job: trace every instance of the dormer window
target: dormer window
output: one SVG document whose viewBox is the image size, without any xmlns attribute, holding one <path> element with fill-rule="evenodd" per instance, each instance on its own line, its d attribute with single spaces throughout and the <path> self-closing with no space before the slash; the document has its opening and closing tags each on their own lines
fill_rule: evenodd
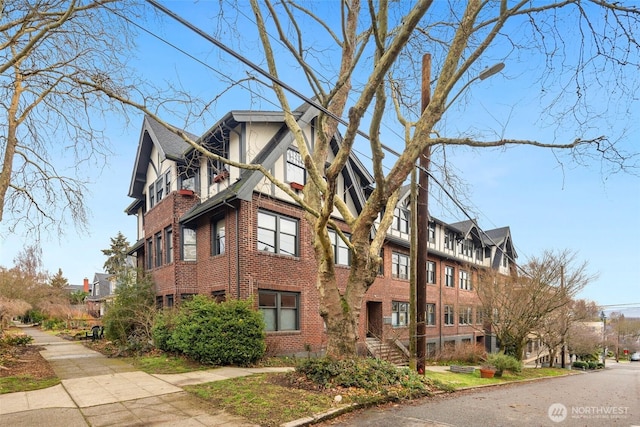
<svg viewBox="0 0 640 427">
<path fill-rule="evenodd" d="M 290 183 L 297 183 L 302 185 L 306 185 L 306 170 L 304 166 L 304 162 L 300 153 L 296 150 L 291 147 L 287 150 L 286 159 L 286 180 Z"/>
<path fill-rule="evenodd" d="M 396 230 L 402 233 L 409 233 L 410 214 L 409 210 L 405 208 L 398 207 L 394 209 L 394 217 L 392 225 L 392 229 Z"/>
</svg>

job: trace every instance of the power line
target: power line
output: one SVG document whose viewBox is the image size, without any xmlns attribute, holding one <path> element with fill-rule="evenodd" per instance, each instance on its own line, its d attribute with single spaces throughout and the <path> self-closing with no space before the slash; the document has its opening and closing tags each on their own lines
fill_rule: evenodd
<svg viewBox="0 0 640 427">
<path fill-rule="evenodd" d="M 147 2 L 157 9 L 191 30 L 203 38 L 259 73 L 274 83 L 280 86 L 302 100 L 345 126 L 349 125 L 348 121 L 330 111 L 319 103 L 301 93 L 290 85 L 281 80 L 240 54 L 205 32 L 190 22 L 181 17 L 169 9 L 160 4 L 155 0 L 147 0 Z M 494 246 L 498 247 L 497 243 L 482 229 L 478 225 L 473 217 L 468 213 L 466 209 L 432 173 L 423 167 L 417 165 L 415 166 L 433 180 L 465 215 L 470 220 L 475 224 L 478 229 Z M 400 153 L 385 144 L 381 143 L 381 148 L 397 157 L 401 157 Z M 517 268 L 526 274 L 526 271 L 516 263 L 514 259 L 505 251 L 501 249 L 502 254 L 508 258 Z M 369 135 L 359 129 L 355 131 L 369 141 L 370 139 Z M 185 52 L 185 54 L 201 63 L 204 63 L 190 55 Z"/>
</svg>

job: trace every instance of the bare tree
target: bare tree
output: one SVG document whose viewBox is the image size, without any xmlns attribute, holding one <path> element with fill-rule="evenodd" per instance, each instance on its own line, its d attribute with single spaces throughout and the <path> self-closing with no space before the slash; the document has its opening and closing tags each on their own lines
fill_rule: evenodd
<svg viewBox="0 0 640 427">
<path fill-rule="evenodd" d="M 38 239 L 40 232 L 63 233 L 69 220 L 81 231 L 86 229 L 87 217 L 86 195 L 90 185 L 111 157 L 111 152 L 105 131 L 116 123 L 126 126 L 127 112 L 123 103 L 104 95 L 101 86 L 126 97 L 144 93 L 144 101 L 159 107 L 164 105 L 154 97 L 159 93 L 145 81 L 138 78 L 129 63 L 134 50 L 133 38 L 135 34 L 129 22 L 121 17 L 135 18 L 139 11 L 135 1 L 99 0 L 16 0 L 0 3 L 0 103 L 4 117 L 0 122 L 0 223 L 11 232 L 19 225 L 24 232 Z M 161 97 L 165 103 L 171 100 L 172 87 L 165 85 Z"/>
<path fill-rule="evenodd" d="M 541 326 L 534 332 L 549 352 L 550 367 L 554 367 L 555 359 L 558 354 L 562 350 L 562 346 L 566 344 L 570 329 L 577 323 L 591 320 L 598 317 L 598 307 L 595 302 L 581 299 L 570 301 L 563 307 L 549 314 L 542 320 Z"/>
<path fill-rule="evenodd" d="M 493 271 L 480 272 L 476 289 L 488 321 L 504 352 L 521 359 L 529 335 L 537 333 L 544 329 L 546 323 L 557 321 L 561 323 L 563 316 L 560 310 L 568 308 L 572 298 L 595 277 L 587 273 L 587 263 L 577 264 L 575 253 L 566 250 L 558 253 L 547 251 L 539 258 L 532 258 L 523 266 L 521 275 L 503 276 Z M 554 336 L 558 328 L 554 328 Z"/>
<path fill-rule="evenodd" d="M 375 280 L 381 260 L 380 249 L 391 221 L 398 190 L 405 182 L 417 159 L 432 148 L 443 155 L 445 147 L 465 146 L 482 148 L 521 145 L 568 150 L 579 162 L 597 158 L 620 170 L 630 167 L 633 156 L 615 143 L 620 135 L 609 137 L 590 127 L 590 116 L 605 114 L 589 94 L 602 87 L 607 95 L 617 94 L 616 103 L 625 105 L 633 101 L 638 82 L 634 73 L 640 63 L 636 57 L 640 11 L 637 7 L 602 1 L 560 1 L 537 5 L 530 2 L 437 2 L 421 0 L 409 5 L 405 2 L 366 2 L 347 0 L 336 3 L 329 17 L 293 1 L 250 1 L 272 86 L 306 167 L 309 178 L 302 199 L 260 165 L 229 162 L 197 145 L 186 133 L 166 125 L 202 153 L 232 166 L 259 170 L 305 209 L 313 231 L 312 241 L 317 264 L 317 287 L 320 297 L 320 313 L 326 324 L 328 336 L 327 353 L 336 356 L 355 356 L 359 321 L 364 295 Z M 550 104 L 541 114 L 558 118 L 558 128 L 570 124 L 574 135 L 571 140 L 539 141 L 526 134 L 522 139 L 502 137 L 491 139 L 433 136 L 438 123 L 488 59 L 535 58 L 543 65 L 540 69 L 541 100 Z M 366 116 L 374 185 L 361 212 L 353 213 L 337 193 L 339 176 L 363 131 Z M 319 112 L 313 148 L 307 145 L 301 125 L 296 121 L 287 90 L 280 77 L 282 68 L 294 61 Z M 334 228 L 351 251 L 351 273 L 346 284 L 337 283 L 333 251 L 327 228 Z M 429 51 L 438 59 L 430 86 L 430 100 L 424 111 L 417 111 L 421 75 L 418 58 Z M 383 163 L 387 149 L 381 138 L 385 125 L 404 130 L 405 145 L 394 161 Z M 336 211 L 350 229 L 350 239 L 333 225 Z M 235 2 L 220 5 L 225 20 L 239 6 Z M 96 88 L 108 91 L 117 100 L 133 102 L 107 87 L 96 84 Z M 340 150 L 332 158 L 330 144 L 339 138 Z M 138 101 L 138 107 L 153 115 L 149 108 Z"/>
</svg>

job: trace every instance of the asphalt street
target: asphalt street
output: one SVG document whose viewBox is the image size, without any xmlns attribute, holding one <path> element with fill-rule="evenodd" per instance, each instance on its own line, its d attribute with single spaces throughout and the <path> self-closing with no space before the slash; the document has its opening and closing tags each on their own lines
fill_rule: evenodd
<svg viewBox="0 0 640 427">
<path fill-rule="evenodd" d="M 607 369 L 556 378 L 552 378 L 523 383 L 476 389 L 428 398 L 412 403 L 359 410 L 335 420 L 324 422 L 321 426 L 427 426 L 431 427 L 454 426 L 558 426 L 562 427 L 607 426 L 640 426 L 640 362 L 622 363 L 607 360 Z"/>
</svg>

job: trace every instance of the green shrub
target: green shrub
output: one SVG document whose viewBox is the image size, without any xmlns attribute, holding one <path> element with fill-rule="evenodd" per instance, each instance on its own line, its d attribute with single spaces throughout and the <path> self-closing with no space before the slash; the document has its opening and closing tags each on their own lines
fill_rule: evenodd
<svg viewBox="0 0 640 427">
<path fill-rule="evenodd" d="M 162 317 L 154 329 L 154 339 L 158 345 L 168 351 L 180 352 L 201 363 L 216 365 L 246 365 L 256 362 L 264 356 L 266 348 L 265 340 L 264 323 L 261 313 L 253 309 L 251 301 L 232 300 L 220 303 L 204 295 L 196 295 L 189 301 L 184 301 L 173 318 Z"/>
<path fill-rule="evenodd" d="M 6 334 L 2 339 L 2 343 L 7 345 L 14 346 L 25 346 L 30 343 L 34 340 L 31 336 L 24 334 Z"/>
<path fill-rule="evenodd" d="M 597 368 L 598 363 L 594 361 L 589 361 L 588 364 L 588 369 L 589 369 L 593 370 Z"/>
<path fill-rule="evenodd" d="M 361 358 L 338 360 L 326 357 L 313 359 L 305 359 L 300 361 L 296 368 L 296 372 L 304 375 L 307 379 L 324 388 L 339 387 L 353 387 L 368 390 L 377 390 L 389 386 L 399 385 L 411 391 L 426 392 L 427 388 L 424 377 L 408 368 L 399 368 L 392 364 L 381 359 Z"/>
<path fill-rule="evenodd" d="M 521 361 L 512 356 L 507 355 L 503 353 L 496 353 L 492 354 L 489 354 L 486 359 L 487 363 L 492 366 L 495 367 L 496 371 L 495 376 L 500 377 L 505 370 L 510 372 L 517 373 L 521 372 L 523 365 Z"/>
<path fill-rule="evenodd" d="M 54 318 L 49 318 L 51 319 L 47 319 L 42 322 L 42 327 L 46 330 L 61 330 L 66 328 L 66 321 L 62 319 Z"/>
<path fill-rule="evenodd" d="M 41 311 L 32 309 L 26 312 L 24 316 L 22 316 L 22 322 L 26 324 L 31 324 L 42 323 L 45 319 L 46 317 Z"/>
<path fill-rule="evenodd" d="M 178 350 L 170 345 L 170 341 L 172 333 L 175 327 L 175 319 L 177 311 L 171 307 L 158 313 L 155 319 L 152 329 L 152 336 L 154 344 L 156 347 L 166 352 L 175 352 Z"/>
<path fill-rule="evenodd" d="M 580 369 L 587 369 L 589 365 L 588 362 L 582 361 L 574 361 L 572 365 L 573 368 Z"/>
<path fill-rule="evenodd" d="M 151 330 L 156 312 L 155 303 L 155 294 L 154 285 L 150 276 L 127 274 L 123 274 L 118 279 L 118 285 L 115 292 L 116 296 L 114 302 L 108 306 L 103 319 L 105 330 L 105 336 L 127 350 L 138 351 L 148 350 L 152 345 Z"/>
</svg>

